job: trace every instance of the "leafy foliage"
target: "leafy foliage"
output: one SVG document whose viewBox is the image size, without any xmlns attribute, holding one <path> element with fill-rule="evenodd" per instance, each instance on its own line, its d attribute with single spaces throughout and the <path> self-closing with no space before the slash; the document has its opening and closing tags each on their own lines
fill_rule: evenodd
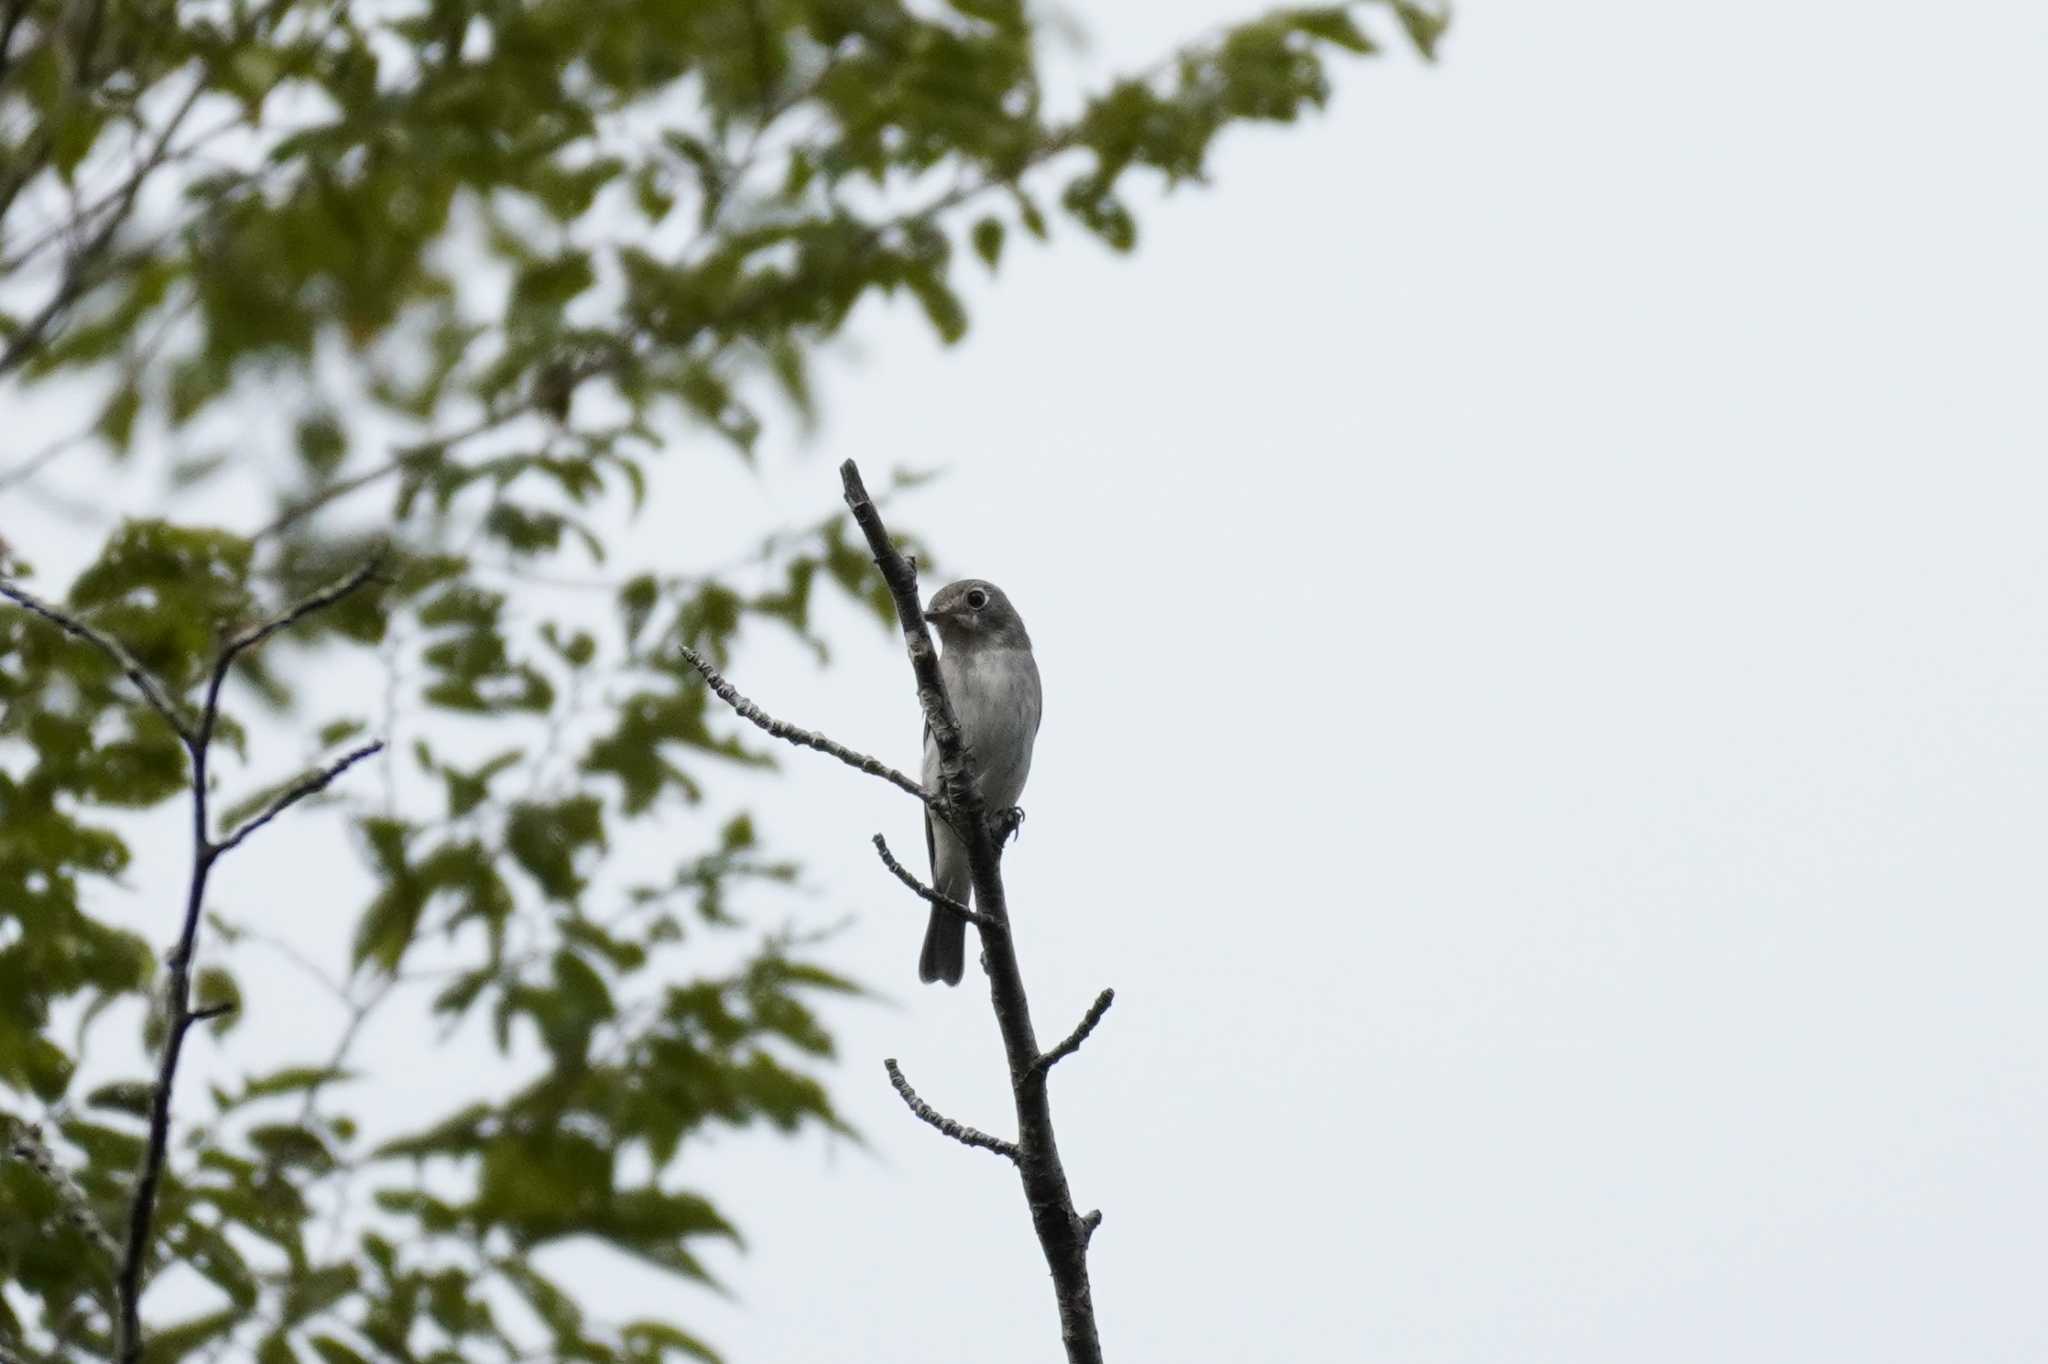
<svg viewBox="0 0 2048 1364">
<path fill-rule="evenodd" d="M 968 330 L 959 264 L 991 271 L 1062 215 L 1117 251 L 1137 243 L 1132 184 L 1201 182 L 1216 137 L 1233 122 L 1288 122 L 1329 99 L 1325 54 L 1377 51 L 1364 19 L 1379 12 L 1428 55 L 1444 21 L 1408 0 L 1273 12 L 1203 41 L 1067 110 L 1046 97 L 1040 34 L 1018 0 L 735 0 L 731 3 L 274 0 L 0 0 L 0 387 L 91 398 L 67 444 L 185 488 L 235 481 L 275 504 L 265 524 L 228 530 L 157 519 L 117 527 L 65 600 L 183 695 L 228 632 L 381 548 L 385 579 L 252 658 L 231 692 L 221 738 L 256 762 L 282 731 L 317 735 L 309 766 L 371 730 L 395 741 L 385 799 L 344 796 L 355 855 L 370 883 L 344 964 L 302 963 L 350 1019 L 331 1054 L 182 1096 L 156 1255 L 205 1281 L 209 1307 L 153 1326 L 148 1358 L 440 1362 L 543 1357 L 642 1364 L 717 1356 L 677 1324 L 596 1321 L 545 1268 L 547 1247 L 578 1240 L 701 1281 L 705 1246 L 739 1239 L 726 1213 L 684 1183 L 692 1139 L 719 1127 L 843 1129 L 818 1075 L 833 1050 L 818 1004 L 855 987 L 811 961 L 812 945 L 748 928 L 734 896 L 794 879 L 744 813 L 706 809 L 710 765 L 767 763 L 714 716 L 675 644 L 723 657 L 752 630 L 789 631 L 825 656 L 814 622 L 823 589 L 888 618 L 887 596 L 837 518 L 767 536 L 746 560 L 706 572 L 604 572 L 668 445 L 703 431 L 748 459 L 773 406 L 813 419 L 812 362 L 868 299 L 906 300 L 950 343 Z M 22 1161 L 0 1161 L 0 1346 L 34 1356 L 101 1358 L 110 1350 L 104 1250 L 79 1220 L 116 1228 L 140 1150 L 148 1080 L 95 1066 L 93 1039 L 157 979 L 152 948 L 94 910 L 130 858 L 113 815 L 172 803 L 190 779 L 177 737 L 102 655 L 11 609 L 0 638 L 0 1140 L 36 1121 L 76 1183 L 69 1194 Z M 515 1079 L 479 1087 L 409 1131 L 368 1133 L 346 1105 L 368 1085 L 349 1052 L 371 1014 L 410 1003 L 427 1027 L 484 1029 Z M 209 917 L 200 1001 L 237 1001 L 253 971 L 293 970 L 265 922 Z M 686 848 L 649 884 L 613 870 Z M 244 813 L 292 779 L 224 792 Z M 0 496 L 47 464 L 0 472 Z"/>
</svg>

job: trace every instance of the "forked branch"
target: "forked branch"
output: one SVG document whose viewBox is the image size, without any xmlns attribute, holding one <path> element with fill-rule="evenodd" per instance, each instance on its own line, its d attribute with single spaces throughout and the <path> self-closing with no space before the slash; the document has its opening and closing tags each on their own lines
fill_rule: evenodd
<svg viewBox="0 0 2048 1364">
<path fill-rule="evenodd" d="M 381 741 L 361 747 L 280 793 L 256 815 L 217 841 L 210 835 L 208 763 L 219 719 L 221 693 L 236 661 L 276 634 L 355 593 L 373 578 L 375 561 L 226 641 L 212 663 L 198 716 L 190 718 L 162 682 L 147 671 L 119 641 L 12 584 L 0 581 L 0 595 L 105 653 L 179 735 L 190 761 L 192 862 L 179 934 L 168 958 L 162 1006 L 166 1027 L 149 1104 L 149 1134 L 128 1203 L 126 1237 L 117 1245 L 100 1233 L 117 1263 L 114 1278 L 116 1360 L 136 1364 L 144 1352 L 140 1308 L 159 1192 L 166 1163 L 175 1083 L 186 1038 L 195 1024 L 231 1011 L 231 1003 L 193 1007 L 192 978 L 209 876 L 217 861 L 287 809 L 322 790 L 356 764 L 382 750 Z"/>
</svg>

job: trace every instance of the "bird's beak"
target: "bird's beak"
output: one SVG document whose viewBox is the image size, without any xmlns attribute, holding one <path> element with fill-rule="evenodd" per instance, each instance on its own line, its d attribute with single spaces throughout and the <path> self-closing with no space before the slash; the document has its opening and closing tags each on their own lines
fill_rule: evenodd
<svg viewBox="0 0 2048 1364">
<path fill-rule="evenodd" d="M 925 621 L 936 624 L 940 622 L 943 618 L 943 614 L 934 610 L 928 609 L 922 613 Z"/>
</svg>

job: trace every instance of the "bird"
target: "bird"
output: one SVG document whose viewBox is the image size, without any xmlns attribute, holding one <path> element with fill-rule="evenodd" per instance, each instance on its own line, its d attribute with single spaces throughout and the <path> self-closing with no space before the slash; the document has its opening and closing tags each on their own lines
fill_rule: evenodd
<svg viewBox="0 0 2048 1364">
<path fill-rule="evenodd" d="M 987 812 L 1013 812 L 1028 776 L 1042 709 L 1040 677 L 1024 622 L 1003 592 L 985 579 L 961 579 L 938 590 L 923 617 L 935 627 L 942 647 L 939 670 L 974 763 L 976 786 Z M 933 906 L 919 960 L 919 980 L 957 985 L 963 976 L 966 923 L 958 915 Z M 924 817 L 933 889 L 958 903 L 968 904 L 972 888 L 968 853 L 960 838 L 928 809 Z M 922 776 L 927 791 L 940 790 L 941 758 L 928 723 L 925 727 Z"/>
</svg>

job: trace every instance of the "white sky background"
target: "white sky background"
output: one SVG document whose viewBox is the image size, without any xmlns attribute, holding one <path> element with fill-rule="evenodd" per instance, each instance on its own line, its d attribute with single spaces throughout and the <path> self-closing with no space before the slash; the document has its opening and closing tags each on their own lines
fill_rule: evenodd
<svg viewBox="0 0 2048 1364">
<path fill-rule="evenodd" d="M 1340 68 L 1336 107 L 1304 128 L 1229 136 L 1211 189 L 1151 207 L 1129 261 L 1064 228 L 1050 251 L 1015 243 L 962 348 L 944 352 L 907 311 L 866 314 L 858 352 L 834 366 L 818 441 L 784 440 L 755 477 L 709 446 L 670 476 L 639 537 L 704 564 L 769 523 L 814 519 L 837 504 L 836 460 L 951 468 L 898 511 L 957 570 L 1001 581 L 1031 625 L 1049 694 L 1021 839 L 1006 865 L 1041 1037 L 1056 1039 L 1104 984 L 1119 1002 L 1089 1045 L 1054 1075 L 1055 1113 L 1077 1200 L 1106 1212 L 1091 1261 L 1107 1354 L 1121 1361 L 2034 1361 L 2048 1356 L 2048 993 L 2048 651 L 2044 361 L 2048 361 L 2048 10 L 2029 3 L 1706 5 L 1464 3 L 1437 69 L 1403 57 Z M 870 833 L 918 850 L 916 812 L 883 785 L 797 753 L 758 792 L 769 832 L 808 859 L 818 921 L 857 911 L 835 961 L 894 1000 L 839 1011 L 839 1099 L 872 1146 L 720 1139 L 682 1173 L 723 1201 L 750 1236 L 723 1300 L 587 1256 L 594 1304 L 665 1308 L 742 1361 L 1043 1362 L 1059 1354 L 1051 1294 L 1013 1174 L 915 1123 L 885 1084 L 880 1058 L 896 1055 L 927 1100 L 969 1124 L 1013 1130 L 985 988 L 919 989 L 911 972 L 924 917 L 872 862 Z M 845 618 L 831 671 L 771 642 L 736 662 L 736 683 L 770 710 L 914 764 L 916 709 L 896 639 Z M 1090 15 L 1092 71 L 1133 66 L 1242 5 L 1125 0 Z M 314 822 L 236 855 L 222 893 L 245 906 L 333 827 Z M 377 1034 L 366 1063 L 398 1106 L 420 1038 Z M 324 908 L 338 942 L 354 888 Z"/>
</svg>

